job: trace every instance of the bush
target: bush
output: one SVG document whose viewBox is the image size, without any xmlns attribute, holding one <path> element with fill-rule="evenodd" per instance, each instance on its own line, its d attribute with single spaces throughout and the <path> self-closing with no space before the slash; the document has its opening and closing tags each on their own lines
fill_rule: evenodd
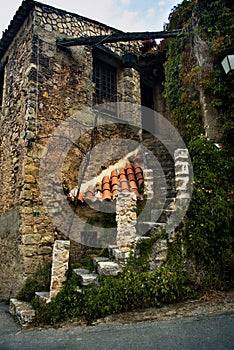
<svg viewBox="0 0 234 350">
<path fill-rule="evenodd" d="M 20 300 L 24 301 L 29 302 L 35 297 L 35 292 L 46 291 L 48 291 L 50 288 L 51 268 L 51 264 L 49 264 L 44 267 L 39 267 L 38 271 L 37 272 L 34 276 L 28 278 L 25 282 L 24 286 L 19 292 L 16 297 Z"/>
</svg>

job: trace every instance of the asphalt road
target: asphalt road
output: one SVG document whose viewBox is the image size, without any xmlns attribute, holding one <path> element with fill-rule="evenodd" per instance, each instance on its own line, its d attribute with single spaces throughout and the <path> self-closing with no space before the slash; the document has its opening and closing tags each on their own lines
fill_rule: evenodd
<svg viewBox="0 0 234 350">
<path fill-rule="evenodd" d="M 0 350 L 89 350 L 192 350 L 234 350 L 234 312 L 230 312 L 209 316 L 178 318 L 168 320 L 148 322 L 124 325 L 105 324 L 89 327 L 78 327 L 63 329 L 45 329 L 41 330 L 33 329 L 21 329 L 14 321 L 8 313 L 8 307 L 5 303 L 0 303 Z"/>
</svg>

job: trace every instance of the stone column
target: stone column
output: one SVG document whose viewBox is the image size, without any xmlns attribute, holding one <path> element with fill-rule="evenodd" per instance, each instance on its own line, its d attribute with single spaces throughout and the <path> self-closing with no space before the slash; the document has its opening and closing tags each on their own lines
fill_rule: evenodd
<svg viewBox="0 0 234 350">
<path fill-rule="evenodd" d="M 70 241 L 56 240 L 54 244 L 53 251 L 52 271 L 51 276 L 50 295 L 50 299 L 54 298 L 60 291 L 61 290 L 63 286 L 63 282 L 65 281 L 65 274 L 68 268 L 69 259 L 69 255 Z"/>
<path fill-rule="evenodd" d="M 152 199 L 154 196 L 154 181 L 153 170 L 151 169 L 144 169 L 143 172 L 144 178 L 144 182 L 145 194 L 146 194 L 148 199 Z"/>
<path fill-rule="evenodd" d="M 177 193 L 176 199 L 177 198 L 181 199 L 181 205 L 179 206 L 187 206 L 187 199 L 190 199 L 191 195 L 191 182 L 190 178 L 192 170 L 192 169 L 189 168 L 189 154 L 187 149 L 177 149 L 174 154 L 175 164 L 175 181 Z"/>
<path fill-rule="evenodd" d="M 198 87 L 200 95 L 200 100 L 203 116 L 203 120 L 205 132 L 206 137 L 210 140 L 214 141 L 219 142 L 222 134 L 221 129 L 222 131 L 222 122 L 220 116 L 220 114 L 217 109 L 212 106 L 212 99 L 204 90 L 204 89 L 200 83 Z M 202 74 L 211 74 L 214 69 L 213 64 L 210 53 L 210 48 L 208 43 L 201 39 L 201 37 L 195 32 L 193 49 L 198 65 L 201 69 Z"/>
<path fill-rule="evenodd" d="M 135 241 L 136 237 L 136 224 L 137 220 L 136 207 L 136 203 L 137 201 L 135 192 L 120 192 L 118 195 L 116 205 L 116 211 L 117 233 L 117 244 L 120 251 L 126 252 L 131 251 L 132 245 Z"/>
<path fill-rule="evenodd" d="M 192 194 L 192 185 L 193 171 L 191 167 L 191 163 L 189 160 L 189 154 L 187 149 L 178 149 L 174 151 L 175 173 L 176 197 L 174 205 L 175 209 L 169 218 L 167 222 L 167 229 L 169 241 L 173 241 L 174 239 L 175 229 L 180 223 L 183 219 L 185 215 L 189 205 Z"/>
</svg>

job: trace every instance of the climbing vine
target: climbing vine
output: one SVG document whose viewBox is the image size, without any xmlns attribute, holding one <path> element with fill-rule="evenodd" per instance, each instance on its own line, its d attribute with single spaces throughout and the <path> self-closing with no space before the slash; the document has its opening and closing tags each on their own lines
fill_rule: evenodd
<svg viewBox="0 0 234 350">
<path fill-rule="evenodd" d="M 234 285 L 234 236 L 233 232 L 234 218 L 234 183 L 233 179 L 234 165 L 233 141 L 234 137 L 234 101 L 233 78 L 226 76 L 221 66 L 221 61 L 226 49 L 234 46 L 233 23 L 234 6 L 230 1 L 212 0 L 203 1 L 192 0 L 186 1 L 174 8 L 170 16 L 169 29 L 182 29 L 182 34 L 175 39 L 167 39 L 168 51 L 165 72 L 166 77 L 164 87 L 164 92 L 172 120 L 181 133 L 188 146 L 193 166 L 194 173 L 193 196 L 181 234 L 186 242 L 188 260 L 193 262 L 193 274 L 199 276 L 199 282 L 203 287 L 210 286 L 217 288 L 227 288 Z M 222 122 L 222 137 L 218 146 L 204 136 L 200 98 L 200 87 L 219 115 Z M 214 69 L 205 66 L 200 67 L 194 55 L 193 48 L 195 34 L 201 37 L 208 45 L 208 53 Z"/>
</svg>

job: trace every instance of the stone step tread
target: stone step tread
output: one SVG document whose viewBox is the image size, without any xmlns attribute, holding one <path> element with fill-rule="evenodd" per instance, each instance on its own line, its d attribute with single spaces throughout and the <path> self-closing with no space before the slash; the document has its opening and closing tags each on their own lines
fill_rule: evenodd
<svg viewBox="0 0 234 350">
<path fill-rule="evenodd" d="M 25 327 L 31 324 L 33 321 L 35 317 L 35 311 L 30 304 L 26 302 L 20 301 L 17 299 L 11 298 L 10 301 L 9 309 L 9 313 L 15 317 L 16 317 L 21 326 L 23 326 Z"/>
<path fill-rule="evenodd" d="M 103 275 L 107 276 L 111 275 L 114 276 L 118 275 L 119 271 L 120 273 L 122 269 L 121 267 L 118 263 L 111 261 L 102 261 L 97 263 L 97 271 L 99 275 Z"/>
<path fill-rule="evenodd" d="M 74 274 L 78 276 L 81 274 L 87 274 L 91 273 L 88 269 L 82 268 L 74 268 L 73 271 Z"/>
<path fill-rule="evenodd" d="M 109 258 L 107 257 L 101 257 L 97 256 L 99 257 L 95 257 L 94 256 L 93 261 L 94 266 L 97 266 L 97 263 L 104 261 L 109 261 Z"/>
<path fill-rule="evenodd" d="M 73 269 L 73 273 L 78 277 L 82 286 L 87 286 L 91 284 L 97 284 L 98 280 L 98 275 L 95 273 L 91 272 L 87 269 L 81 268 L 76 268 L 78 269 Z"/>
<path fill-rule="evenodd" d="M 35 297 L 38 298 L 39 301 L 48 303 L 49 302 L 51 301 L 50 296 L 50 292 L 47 292 L 43 291 L 41 292 L 35 292 Z"/>
<path fill-rule="evenodd" d="M 145 221 L 143 222 L 144 221 L 138 223 L 140 224 L 137 225 L 146 224 L 144 225 L 149 225 L 156 226 L 157 225 L 162 226 L 166 225 L 164 223 L 160 223 L 153 221 Z"/>
<path fill-rule="evenodd" d="M 79 276 L 80 280 L 82 286 L 87 286 L 91 284 L 97 284 L 98 282 L 98 275 L 95 273 L 90 273 L 88 274 L 82 274 Z"/>
</svg>

